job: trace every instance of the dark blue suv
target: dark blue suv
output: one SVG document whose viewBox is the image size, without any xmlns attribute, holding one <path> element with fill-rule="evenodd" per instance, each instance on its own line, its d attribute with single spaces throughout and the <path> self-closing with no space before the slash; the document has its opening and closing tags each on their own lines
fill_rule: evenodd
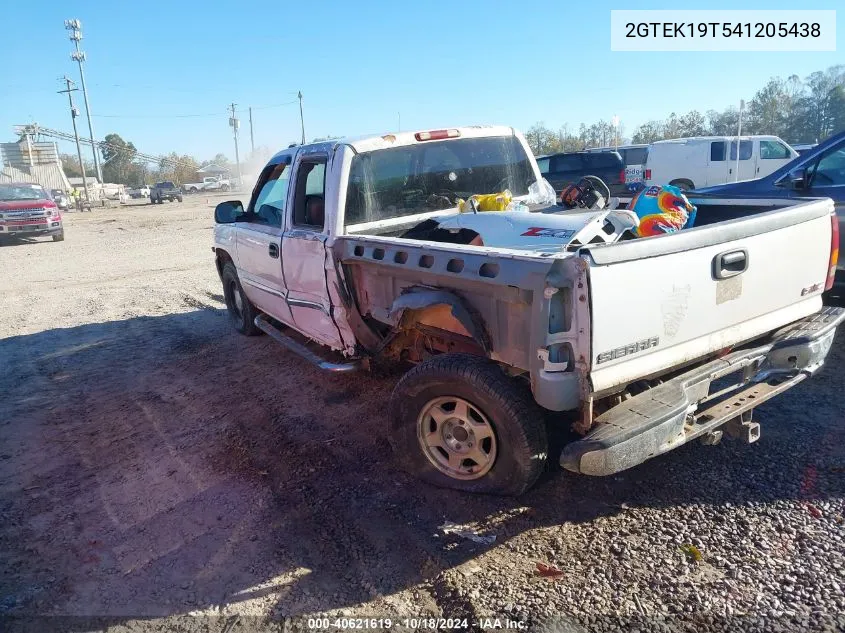
<svg viewBox="0 0 845 633">
<path fill-rule="evenodd" d="M 569 184 L 577 184 L 582 177 L 589 175 L 598 177 L 608 185 L 612 196 L 627 197 L 632 196 L 625 184 L 625 164 L 620 154 L 615 151 L 603 151 L 601 152 L 581 152 L 561 153 L 537 157 L 537 161 L 542 175 L 548 180 L 558 194 Z"/>
<path fill-rule="evenodd" d="M 708 187 L 696 190 L 691 195 L 700 194 L 734 198 L 808 198 L 827 197 L 833 199 L 840 226 L 840 236 L 845 235 L 845 156 L 845 130 L 833 136 L 769 175 L 759 179 Z M 845 262 L 840 255 L 836 272 L 835 289 L 839 295 L 845 292 Z"/>
</svg>

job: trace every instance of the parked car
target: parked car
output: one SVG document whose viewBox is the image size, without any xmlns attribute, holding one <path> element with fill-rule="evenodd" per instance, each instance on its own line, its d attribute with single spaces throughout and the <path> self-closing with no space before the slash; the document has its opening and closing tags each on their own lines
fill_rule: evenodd
<svg viewBox="0 0 845 633">
<path fill-rule="evenodd" d="M 574 244 L 579 224 L 605 231 L 610 211 L 561 212 L 523 136 L 511 128 L 476 126 L 315 143 L 281 150 L 265 166 L 247 204 L 234 200 L 216 205 L 213 251 L 231 323 L 244 335 L 264 333 L 322 369 L 333 372 L 361 371 L 372 358 L 389 358 L 417 365 L 401 378 L 385 406 L 389 420 L 384 430 L 398 460 L 416 475 L 433 484 L 474 492 L 518 494 L 537 481 L 549 454 L 544 412 L 570 412 L 578 438 L 565 446 L 559 461 L 564 468 L 587 475 L 612 475 L 701 437 L 706 445 L 718 442 L 724 431 L 753 443 L 761 429 L 750 417 L 755 406 L 783 393 L 822 367 L 845 308 L 823 307 L 821 296 L 838 249 L 830 200 L 783 201 L 776 210 L 721 224 L 633 241 Z M 458 200 L 505 189 L 531 210 L 460 214 Z"/>
<path fill-rule="evenodd" d="M 146 185 L 141 185 L 141 186 L 129 189 L 128 192 L 131 198 L 135 199 L 140 198 L 148 198 L 150 195 L 150 187 Z"/>
<path fill-rule="evenodd" d="M 150 200 L 151 204 L 162 203 L 166 200 L 171 201 L 177 200 L 183 202 L 182 190 L 171 181 L 165 181 L 163 182 L 155 183 L 150 190 Z"/>
<path fill-rule="evenodd" d="M 610 188 L 611 195 L 619 197 L 629 197 L 631 192 L 626 188 L 625 177 L 625 165 L 620 154 L 616 151 L 594 152 L 582 152 L 561 153 L 538 157 L 537 162 L 541 173 L 559 194 L 567 185 L 576 183 L 585 176 L 590 175 L 600 177 Z"/>
<path fill-rule="evenodd" d="M 811 197 L 825 197 L 833 199 L 839 220 L 840 235 L 845 235 L 845 131 L 820 144 L 769 175 L 759 179 L 704 188 L 694 191 L 695 195 L 702 194 L 709 196 L 736 198 L 797 199 Z M 836 294 L 842 294 L 845 290 L 845 260 L 839 258 L 834 284 Z M 727 215 L 720 215 L 719 219 L 732 219 Z"/>
<path fill-rule="evenodd" d="M 8 238 L 46 236 L 51 236 L 54 241 L 64 241 L 63 223 L 60 209 L 47 190 L 39 185 L 30 183 L 11 183 L 9 184 L 0 184 L 0 242 Z"/>
<path fill-rule="evenodd" d="M 798 156 L 796 151 L 776 136 L 744 136 L 739 139 L 739 158 L 737 162 L 737 137 L 717 136 L 673 139 L 654 142 L 649 146 L 646 161 L 644 178 L 646 186 L 671 184 L 684 190 L 762 177 L 771 173 Z"/>
<path fill-rule="evenodd" d="M 625 166 L 625 180 L 626 184 L 630 184 L 644 181 L 644 173 L 646 160 L 649 146 L 646 144 L 635 144 L 616 147 L 593 148 L 587 149 L 588 152 L 604 152 L 617 151 L 621 156 Z"/>
<path fill-rule="evenodd" d="M 231 188 L 231 184 L 229 180 L 221 177 L 204 177 L 202 182 L 194 183 L 188 183 L 181 186 L 186 193 L 197 193 L 201 191 L 229 191 Z"/>
<path fill-rule="evenodd" d="M 70 198 L 65 192 L 60 189 L 54 189 L 50 191 L 52 199 L 56 202 L 58 208 L 62 210 L 67 211 L 70 207 L 71 203 Z"/>
</svg>

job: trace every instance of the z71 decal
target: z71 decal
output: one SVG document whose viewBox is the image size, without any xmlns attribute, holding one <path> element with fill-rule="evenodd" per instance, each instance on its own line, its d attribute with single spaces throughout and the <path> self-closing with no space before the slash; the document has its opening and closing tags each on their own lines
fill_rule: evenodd
<svg viewBox="0 0 845 633">
<path fill-rule="evenodd" d="M 596 364 L 599 364 L 622 357 L 632 355 L 659 345 L 659 337 L 652 337 L 650 338 L 641 340 L 612 350 L 600 353 L 597 357 Z"/>
<path fill-rule="evenodd" d="M 557 239 L 568 240 L 574 235 L 575 231 L 570 229 L 558 229 L 539 227 L 530 227 L 527 231 L 521 234 L 521 236 L 536 237 L 549 237 Z"/>
</svg>

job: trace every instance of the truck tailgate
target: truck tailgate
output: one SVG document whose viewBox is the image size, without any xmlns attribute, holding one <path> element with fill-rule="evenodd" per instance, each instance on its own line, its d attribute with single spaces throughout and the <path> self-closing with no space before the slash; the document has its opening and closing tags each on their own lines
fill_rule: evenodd
<svg viewBox="0 0 845 633">
<path fill-rule="evenodd" d="M 742 219 L 710 225 L 665 236 L 630 241 L 580 251 L 588 262 L 591 322 L 591 352 L 590 375 L 594 393 L 611 392 L 616 387 L 647 377 L 759 336 L 820 310 L 830 253 L 832 201 L 818 200 Z"/>
</svg>

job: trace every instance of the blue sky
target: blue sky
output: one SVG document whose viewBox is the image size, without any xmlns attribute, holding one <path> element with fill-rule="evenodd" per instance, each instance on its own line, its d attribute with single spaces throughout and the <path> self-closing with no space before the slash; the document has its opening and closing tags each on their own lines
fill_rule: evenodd
<svg viewBox="0 0 845 633">
<path fill-rule="evenodd" d="M 720 109 L 748 98 L 772 76 L 805 75 L 845 61 L 845 11 L 840 0 L 811 0 L 805 8 L 838 9 L 838 51 L 821 53 L 642 53 L 610 51 L 609 30 L 611 8 L 793 9 L 794 1 L 677 3 L 537 2 L 452 1 L 264 2 L 233 3 L 220 0 L 129 3 L 79 0 L 71 4 L 54 2 L 7 2 L 3 9 L 3 60 L 0 71 L 0 139 L 13 140 L 12 125 L 34 121 L 46 127 L 71 131 L 66 97 L 55 92 L 64 73 L 78 81 L 78 68 L 69 58 L 72 47 L 62 24 L 66 18 L 82 19 L 87 78 L 96 136 L 116 132 L 145 152 L 156 154 L 173 150 L 206 159 L 219 152 L 234 156 L 232 136 L 227 124 L 227 104 L 236 102 L 242 118 L 241 149 L 249 148 L 246 108 L 254 105 L 255 142 L 277 148 L 300 138 L 298 106 L 263 107 L 295 101 L 297 89 L 303 91 L 306 137 L 389 132 L 397 129 L 399 112 L 403 130 L 481 123 L 508 123 L 524 130 L 539 120 L 554 128 L 620 116 L 628 134 L 640 123 L 676 111 Z M 88 134 L 84 116 L 78 120 L 81 132 Z"/>
</svg>

